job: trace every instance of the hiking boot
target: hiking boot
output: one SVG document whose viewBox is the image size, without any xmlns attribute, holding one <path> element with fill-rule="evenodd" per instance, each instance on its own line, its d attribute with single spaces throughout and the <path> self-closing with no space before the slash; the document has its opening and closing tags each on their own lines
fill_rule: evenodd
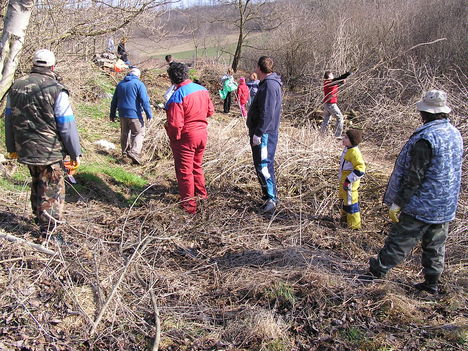
<svg viewBox="0 0 468 351">
<path fill-rule="evenodd" d="M 425 291 L 431 294 L 438 294 L 438 286 L 439 276 L 437 275 L 429 275 L 425 277 L 425 281 L 414 285 L 414 288 L 420 291 Z"/>
<path fill-rule="evenodd" d="M 357 279 L 362 282 L 364 283 L 371 282 L 376 279 L 382 278 L 372 273 L 374 272 L 369 271 L 363 274 L 358 276 Z"/>
<path fill-rule="evenodd" d="M 131 153 L 129 153 L 127 154 L 129 158 L 134 162 L 131 163 L 141 165 L 142 163 L 139 157 Z"/>
<path fill-rule="evenodd" d="M 274 212 L 277 206 L 277 201 L 276 201 L 272 199 L 268 199 L 260 208 L 260 214 L 270 214 Z"/>
<path fill-rule="evenodd" d="M 425 282 L 420 282 L 422 283 L 415 284 L 414 287 L 417 290 L 421 291 L 425 291 L 431 294 L 438 294 L 438 286 L 436 285 L 430 285 Z"/>
</svg>

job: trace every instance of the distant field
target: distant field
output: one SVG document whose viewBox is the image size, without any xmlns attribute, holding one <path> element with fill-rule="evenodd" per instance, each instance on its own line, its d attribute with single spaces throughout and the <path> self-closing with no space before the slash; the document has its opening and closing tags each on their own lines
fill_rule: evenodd
<svg viewBox="0 0 468 351">
<path fill-rule="evenodd" d="M 176 59 L 183 60 L 191 60 L 195 58 L 195 46 L 193 40 L 189 39 L 174 39 L 157 42 L 150 39 L 142 38 L 134 38 L 129 40 L 127 47 L 132 52 L 144 59 L 153 58 L 159 59 L 164 58 L 165 55 L 170 54 Z M 199 43 L 198 54 L 198 58 L 213 58 L 218 56 L 229 62 L 234 52 L 237 41 L 237 34 L 230 34 L 221 37 L 217 34 L 204 39 L 204 47 Z"/>
</svg>

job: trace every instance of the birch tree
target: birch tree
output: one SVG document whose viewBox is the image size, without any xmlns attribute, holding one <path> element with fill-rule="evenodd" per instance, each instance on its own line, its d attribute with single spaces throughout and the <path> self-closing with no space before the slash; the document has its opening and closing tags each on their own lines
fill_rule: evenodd
<svg viewBox="0 0 468 351">
<path fill-rule="evenodd" d="M 9 0 L 6 14 L 4 18 L 3 32 L 0 44 L 0 100 L 3 98 L 13 82 L 15 70 L 18 64 L 19 56 L 23 47 L 27 27 L 28 27 L 31 14 L 35 4 L 35 0 Z"/>
</svg>

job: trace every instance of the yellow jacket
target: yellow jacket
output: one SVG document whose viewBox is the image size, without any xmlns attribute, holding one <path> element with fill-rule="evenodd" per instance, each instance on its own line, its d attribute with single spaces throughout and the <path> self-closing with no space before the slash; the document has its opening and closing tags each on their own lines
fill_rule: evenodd
<svg viewBox="0 0 468 351">
<path fill-rule="evenodd" d="M 361 152 L 357 146 L 349 147 L 345 147 L 342 153 L 340 161 L 339 175 L 340 183 L 344 182 L 346 178 L 352 183 L 358 182 L 360 178 L 364 175 L 366 168 L 364 160 L 362 156 Z"/>
</svg>

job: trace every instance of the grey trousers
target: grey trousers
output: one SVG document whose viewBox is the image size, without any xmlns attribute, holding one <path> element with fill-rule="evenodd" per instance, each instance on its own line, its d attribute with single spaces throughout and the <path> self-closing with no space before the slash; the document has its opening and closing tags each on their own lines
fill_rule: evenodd
<svg viewBox="0 0 468 351">
<path fill-rule="evenodd" d="M 370 263 L 370 271 L 377 276 L 381 277 L 387 273 L 387 271 L 394 267 L 405 259 L 417 243 L 421 240 L 422 254 L 421 262 L 423 267 L 423 272 L 425 276 L 439 276 L 443 272 L 445 253 L 445 244 L 448 232 L 448 222 L 440 224 L 431 224 L 420 221 L 411 216 L 402 213 L 399 218 L 399 222 L 393 224 L 383 247 L 378 254 L 377 259 L 371 258 Z"/>
<path fill-rule="evenodd" d="M 134 118 L 136 119 L 128 118 L 120 118 L 121 134 L 121 143 L 122 153 L 125 154 L 125 153 L 134 155 L 138 157 L 140 156 L 143 144 L 145 133 L 145 125 L 143 119 Z"/>
<path fill-rule="evenodd" d="M 324 103 L 323 121 L 321 125 L 321 132 L 324 133 L 327 131 L 329 123 L 331 116 L 335 116 L 336 120 L 335 133 L 335 137 L 340 137 L 342 134 L 344 122 L 344 118 L 341 112 L 336 103 Z"/>
</svg>

